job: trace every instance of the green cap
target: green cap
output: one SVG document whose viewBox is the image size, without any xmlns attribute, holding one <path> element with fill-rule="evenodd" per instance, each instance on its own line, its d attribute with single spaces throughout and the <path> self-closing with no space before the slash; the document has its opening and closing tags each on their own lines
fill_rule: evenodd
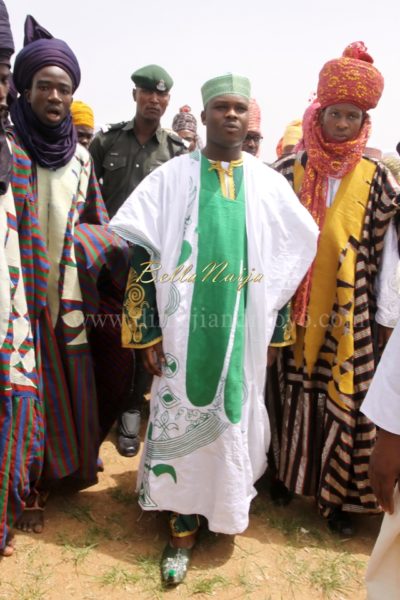
<svg viewBox="0 0 400 600">
<path fill-rule="evenodd" d="M 243 76 L 227 73 L 227 74 L 216 77 L 205 82 L 201 89 L 203 103 L 204 107 L 212 98 L 223 95 L 239 95 L 244 97 L 249 100 L 251 96 L 251 87 L 249 79 Z"/>
<path fill-rule="evenodd" d="M 162 67 L 153 64 L 145 66 L 135 71 L 130 77 L 137 87 L 158 91 L 169 91 L 173 85 L 173 79 Z"/>
</svg>

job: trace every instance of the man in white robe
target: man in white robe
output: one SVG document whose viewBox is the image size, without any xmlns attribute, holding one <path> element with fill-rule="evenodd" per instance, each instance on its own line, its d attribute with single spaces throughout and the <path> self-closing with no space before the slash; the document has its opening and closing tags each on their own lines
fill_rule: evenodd
<svg viewBox="0 0 400 600">
<path fill-rule="evenodd" d="M 172 511 L 170 540 L 164 552 L 161 567 L 163 580 L 169 584 L 179 583 L 185 575 L 198 524 L 198 514 L 206 518 L 211 531 L 229 534 L 242 533 L 248 525 L 250 503 L 256 494 L 254 483 L 265 472 L 270 433 L 264 398 L 266 352 L 275 328 L 278 312 L 291 298 L 311 263 L 316 251 L 317 227 L 284 178 L 250 155 L 240 152 L 247 131 L 250 84 L 246 78 L 229 74 L 207 81 L 202 88 L 204 108 L 201 118 L 208 131 L 205 150 L 173 159 L 153 172 L 140 184 L 111 221 L 111 228 L 124 239 L 136 245 L 126 297 L 123 331 L 123 344 L 142 350 L 144 363 L 155 376 L 151 397 L 151 412 L 139 476 L 139 501 L 142 509 Z"/>
<path fill-rule="evenodd" d="M 398 364 L 398 358 L 400 354 L 400 322 L 398 322 L 388 342 L 362 407 L 362 412 L 379 427 L 377 441 L 371 457 L 369 473 L 373 489 L 379 503 L 386 512 L 380 532 L 370 559 L 366 577 L 368 600 L 398 600 L 400 593 L 400 496 L 398 485 L 400 478 L 400 382 Z"/>
</svg>

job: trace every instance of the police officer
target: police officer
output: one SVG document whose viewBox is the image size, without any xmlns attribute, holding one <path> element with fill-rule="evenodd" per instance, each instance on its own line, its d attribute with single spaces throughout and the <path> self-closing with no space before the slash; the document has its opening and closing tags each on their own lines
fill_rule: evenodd
<svg viewBox="0 0 400 600">
<path fill-rule="evenodd" d="M 96 175 L 101 185 L 102 194 L 108 211 L 111 218 L 144 177 L 157 167 L 173 157 L 186 151 L 185 142 L 174 132 L 161 128 L 160 121 L 169 103 L 170 93 L 173 83 L 171 76 L 162 68 L 156 65 L 149 65 L 134 72 L 131 77 L 136 87 L 133 90 L 133 97 L 136 104 L 136 113 L 133 120 L 111 125 L 97 134 L 91 143 L 90 152 L 93 158 Z"/>
<path fill-rule="evenodd" d="M 132 120 L 108 126 L 94 137 L 89 149 L 93 158 L 95 171 L 110 218 L 115 214 L 123 203 L 145 176 L 169 159 L 186 152 L 186 143 L 172 131 L 161 128 L 160 121 L 168 105 L 173 81 L 171 77 L 161 66 L 149 65 L 136 70 L 131 77 L 134 83 L 133 98 L 136 104 L 136 113 Z M 139 450 L 140 405 L 144 394 L 150 386 L 149 376 L 140 363 L 136 363 L 135 373 L 132 386 L 132 376 L 133 364 L 131 350 L 120 348 L 120 332 L 115 330 L 119 325 L 114 321 L 94 330 L 91 335 L 91 344 L 99 359 L 96 375 L 98 386 L 100 420 L 104 438 L 116 418 L 118 419 L 117 450 L 124 456 L 134 456 Z M 113 361 L 119 376 L 113 381 L 105 381 L 101 367 L 102 362 Z M 99 283 L 100 297 L 105 291 L 109 296 L 112 285 L 108 272 L 103 270 Z M 116 305 L 123 299 L 115 289 Z"/>
</svg>

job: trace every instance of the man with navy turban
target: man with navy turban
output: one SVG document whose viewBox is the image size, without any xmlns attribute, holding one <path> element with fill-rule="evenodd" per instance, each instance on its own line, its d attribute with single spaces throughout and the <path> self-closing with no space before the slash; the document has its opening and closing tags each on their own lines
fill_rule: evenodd
<svg viewBox="0 0 400 600">
<path fill-rule="evenodd" d="M 14 84 L 20 96 L 12 109 L 12 117 L 19 138 L 32 159 L 44 168 L 56 169 L 66 164 L 75 154 L 77 139 L 69 109 L 72 102 L 72 95 L 80 83 L 80 69 L 76 56 L 65 42 L 54 38 L 44 29 L 40 27 L 32 17 L 28 16 L 25 27 L 25 47 L 16 57 L 13 75 Z M 40 117 L 32 104 L 32 95 L 36 98 L 41 89 L 46 86 L 49 92 L 49 78 L 57 77 L 58 95 L 56 99 L 50 97 L 44 109 L 46 113 Z M 36 38 L 36 31 L 40 38 Z"/>
<path fill-rule="evenodd" d="M 124 246 L 105 228 L 108 218 L 98 186 L 89 153 L 78 142 L 70 111 L 73 94 L 80 82 L 80 69 L 75 54 L 64 41 L 54 38 L 29 15 L 25 25 L 25 46 L 15 59 L 14 82 L 20 96 L 12 106 L 12 117 L 15 128 L 15 137 L 27 152 L 35 166 L 35 186 L 38 191 L 38 211 L 40 228 L 46 242 L 50 263 L 50 271 L 47 283 L 47 305 L 40 318 L 38 344 L 41 356 L 43 378 L 42 385 L 45 410 L 45 456 L 41 481 L 32 486 L 28 509 L 18 522 L 21 530 L 40 532 L 43 527 L 43 510 L 45 497 L 52 482 L 69 476 L 78 489 L 97 483 L 99 439 L 98 411 L 93 361 L 87 335 L 88 312 L 92 315 L 97 310 L 96 281 L 99 270 L 115 258 L 121 258 Z"/>
</svg>

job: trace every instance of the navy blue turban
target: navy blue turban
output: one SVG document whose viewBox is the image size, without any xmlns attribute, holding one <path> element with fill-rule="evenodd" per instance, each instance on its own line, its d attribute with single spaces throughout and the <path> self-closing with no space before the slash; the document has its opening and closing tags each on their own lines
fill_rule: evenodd
<svg viewBox="0 0 400 600">
<path fill-rule="evenodd" d="M 77 137 L 70 113 L 57 127 L 50 127 L 42 123 L 33 111 L 24 94 L 25 90 L 31 89 L 33 77 L 38 71 L 47 66 L 57 66 L 70 75 L 74 92 L 79 85 L 81 76 L 80 69 L 76 56 L 68 45 L 63 41 L 55 38 L 32 17 L 28 16 L 25 23 L 25 32 L 24 47 L 18 54 L 15 61 L 13 73 L 13 78 L 15 86 L 20 95 L 17 101 L 13 103 L 10 110 L 17 138 L 32 160 L 45 168 L 56 169 L 67 164 L 75 153 Z"/>
<path fill-rule="evenodd" d="M 10 65 L 10 59 L 14 51 L 14 45 L 10 25 L 8 12 L 3 0 L 0 0 L 0 63 Z"/>
<path fill-rule="evenodd" d="M 25 22 L 24 33 L 24 48 L 18 54 L 15 61 L 13 77 L 15 86 L 20 94 L 31 87 L 33 78 L 36 72 L 47 66 L 56 66 L 67 72 L 71 78 L 74 92 L 80 83 L 81 75 L 79 64 L 75 55 L 69 46 L 62 40 L 55 38 L 30 15 L 28 15 Z"/>
<path fill-rule="evenodd" d="M 50 39 L 40 39 L 28 44 L 18 54 L 15 61 L 13 72 L 13 77 L 15 86 L 20 94 L 23 94 L 25 90 L 30 89 L 34 75 L 38 71 L 47 66 L 56 66 L 68 73 L 71 78 L 74 92 L 79 85 L 81 76 L 79 64 L 75 55 L 68 45 L 64 41 L 54 38 Z"/>
</svg>

